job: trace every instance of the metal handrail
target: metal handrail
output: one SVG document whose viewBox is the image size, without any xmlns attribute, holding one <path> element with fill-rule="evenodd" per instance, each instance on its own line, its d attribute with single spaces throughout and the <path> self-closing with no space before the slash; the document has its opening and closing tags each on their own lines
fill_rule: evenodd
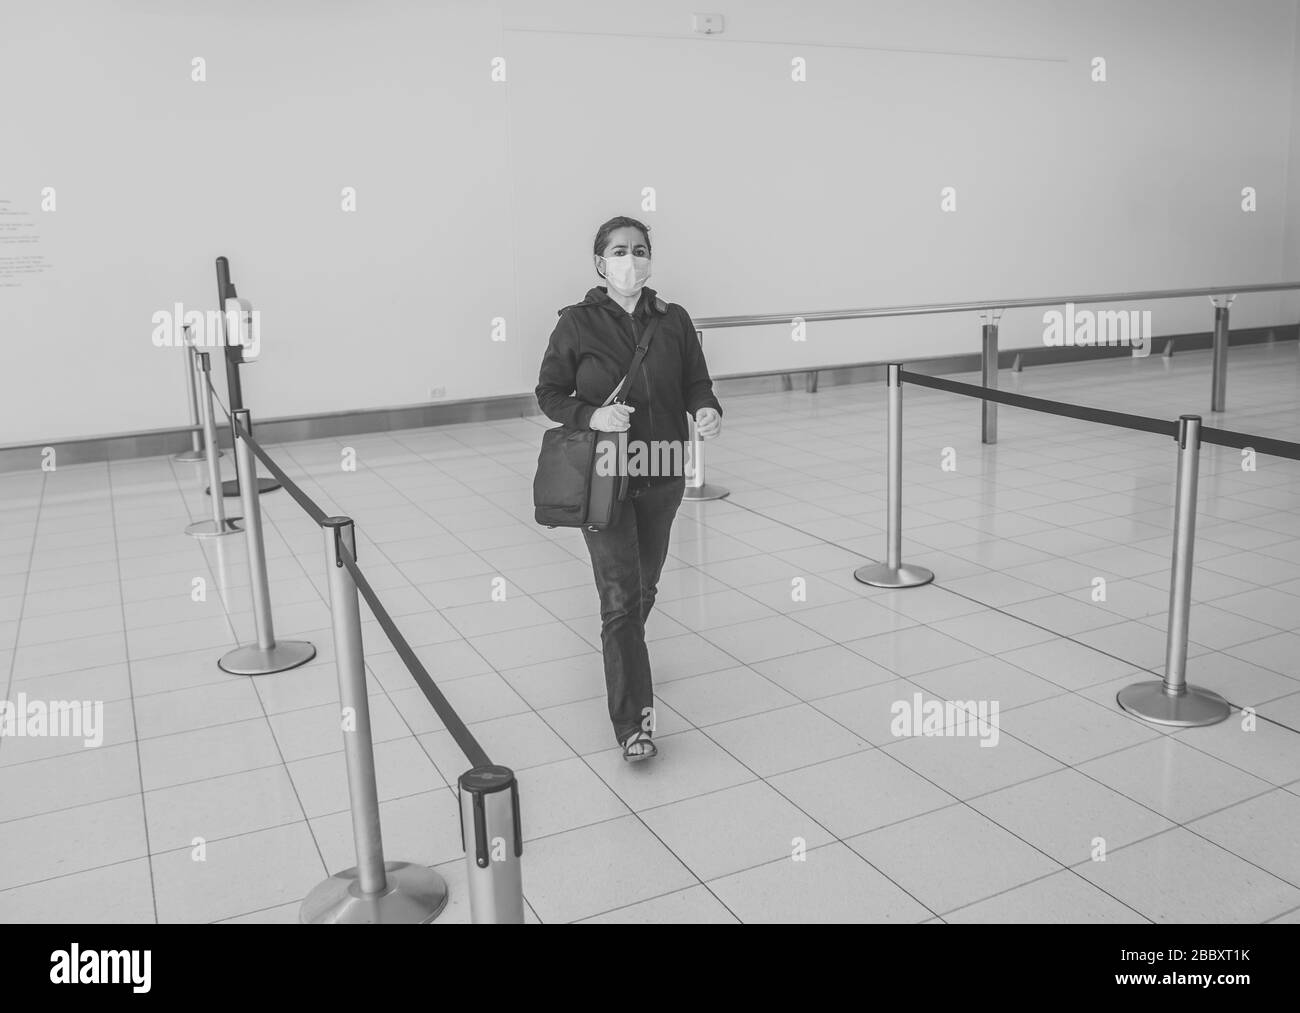
<svg viewBox="0 0 1300 1013">
<path fill-rule="evenodd" d="M 732 327 L 788 324 L 797 319 L 805 322 L 894 317 L 963 312 L 987 313 L 982 329 L 981 373 L 984 387 L 996 388 L 998 384 L 998 320 L 1005 309 L 1076 304 L 1137 302 L 1148 300 L 1210 296 L 1215 308 L 1212 348 L 1211 412 L 1226 411 L 1226 383 L 1229 307 L 1236 295 L 1300 289 L 1300 282 L 1275 283 L 1015 299 L 992 300 L 823 311 L 798 314 L 761 314 L 699 318 L 695 322 L 697 336 L 702 342 L 704 330 Z M 981 406 L 981 442 L 988 444 L 997 443 L 997 403 L 985 400 Z M 826 367 L 803 365 L 789 372 L 812 372 L 810 391 L 815 390 L 815 371 Z"/>
<path fill-rule="evenodd" d="M 1018 299 L 990 300 L 971 302 L 910 305 L 783 314 L 762 314 L 700 318 L 694 321 L 697 330 L 756 325 L 786 324 L 796 318 L 806 321 L 823 321 L 977 311 L 986 311 L 1055 305 L 1139 301 L 1144 300 L 1254 293 L 1300 289 L 1300 281 L 1296 282 L 1148 291 Z"/>
</svg>

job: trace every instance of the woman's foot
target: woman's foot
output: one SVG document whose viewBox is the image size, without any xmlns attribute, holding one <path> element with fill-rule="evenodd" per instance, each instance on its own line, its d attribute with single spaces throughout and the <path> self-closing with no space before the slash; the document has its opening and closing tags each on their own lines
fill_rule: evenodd
<svg viewBox="0 0 1300 1013">
<path fill-rule="evenodd" d="M 624 761 L 635 762 L 651 758 L 657 754 L 657 748 L 649 734 L 643 731 L 638 731 L 622 743 Z"/>
</svg>

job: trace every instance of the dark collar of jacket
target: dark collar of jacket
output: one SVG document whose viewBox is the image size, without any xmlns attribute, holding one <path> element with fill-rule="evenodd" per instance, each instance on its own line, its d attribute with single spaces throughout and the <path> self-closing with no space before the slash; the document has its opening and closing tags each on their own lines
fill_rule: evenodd
<svg viewBox="0 0 1300 1013">
<path fill-rule="evenodd" d="M 581 302 L 563 307 L 556 314 L 562 316 L 566 311 L 577 307 L 598 306 L 618 319 L 627 315 L 625 310 L 609 296 L 606 286 L 597 286 L 589 290 Z M 669 306 L 657 295 L 656 291 L 647 286 L 643 288 L 641 297 L 637 305 L 635 315 L 652 313 L 666 316 Z"/>
</svg>

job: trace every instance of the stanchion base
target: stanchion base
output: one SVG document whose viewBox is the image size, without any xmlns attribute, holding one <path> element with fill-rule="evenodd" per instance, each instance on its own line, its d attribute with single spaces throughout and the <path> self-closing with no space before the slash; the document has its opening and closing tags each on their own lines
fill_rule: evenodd
<svg viewBox="0 0 1300 1013">
<path fill-rule="evenodd" d="M 934 580 L 934 573 L 923 567 L 904 564 L 895 569 L 884 563 L 879 563 L 861 567 L 854 571 L 855 579 L 868 585 L 885 588 L 904 588 L 927 584 Z"/>
<path fill-rule="evenodd" d="M 683 502 L 718 500 L 730 495 L 730 490 L 713 484 L 706 483 L 701 486 L 695 487 L 687 486 L 683 498 Z"/>
<path fill-rule="evenodd" d="M 403 862 L 386 862 L 385 869 L 387 888 L 382 894 L 364 894 L 359 889 L 358 871 L 355 867 L 330 877 L 313 889 L 300 908 L 299 921 L 303 924 L 416 924 L 433 922 L 444 909 L 449 896 L 446 881 L 434 869 Z"/>
<path fill-rule="evenodd" d="M 243 517 L 225 517 L 224 522 L 224 527 L 219 531 L 214 520 L 195 521 L 186 527 L 185 533 L 195 538 L 213 538 L 238 533 L 244 529 L 237 523 L 242 521 Z"/>
<path fill-rule="evenodd" d="M 1124 710 L 1143 720 L 1158 724 L 1183 727 L 1204 726 L 1218 723 L 1230 717 L 1231 707 L 1223 697 L 1212 691 L 1188 685 L 1184 694 L 1172 696 L 1164 692 L 1164 683 L 1160 681 L 1145 681 L 1125 687 L 1117 693 L 1116 700 Z"/>
<path fill-rule="evenodd" d="M 232 479 L 222 482 L 222 495 L 227 498 L 237 498 L 241 495 L 238 480 Z M 280 484 L 273 479 L 258 477 L 258 488 L 259 494 L 277 490 L 281 488 Z M 211 496 L 211 487 L 206 487 L 205 493 Z"/>
<path fill-rule="evenodd" d="M 238 647 L 219 658 L 218 667 L 229 674 L 248 676 L 269 674 L 299 667 L 315 657 L 316 649 L 311 643 L 302 641 L 280 641 L 267 651 L 255 645 Z"/>
<path fill-rule="evenodd" d="M 206 461 L 206 455 L 203 451 L 189 450 L 173 455 L 172 460 L 185 463 Z M 220 452 L 217 457 L 221 457 Z"/>
</svg>

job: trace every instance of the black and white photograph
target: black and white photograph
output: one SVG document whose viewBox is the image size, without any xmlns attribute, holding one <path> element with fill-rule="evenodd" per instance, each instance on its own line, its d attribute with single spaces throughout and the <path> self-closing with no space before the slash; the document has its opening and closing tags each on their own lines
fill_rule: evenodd
<svg viewBox="0 0 1300 1013">
<path fill-rule="evenodd" d="M 736 0 L 711 8 L 654 0 L 0 0 L 0 936 L 69 926 L 25 977 L 147 993 L 173 926 L 263 925 L 211 932 L 258 959 L 311 924 L 852 926 L 938 958 L 1014 934 L 1104 985 L 1250 986 L 1256 928 L 1300 924 L 1300 0 Z M 361 945 L 421 959 L 419 934 L 362 931 Z M 1092 956 L 1063 944 L 1086 928 Z"/>
</svg>

